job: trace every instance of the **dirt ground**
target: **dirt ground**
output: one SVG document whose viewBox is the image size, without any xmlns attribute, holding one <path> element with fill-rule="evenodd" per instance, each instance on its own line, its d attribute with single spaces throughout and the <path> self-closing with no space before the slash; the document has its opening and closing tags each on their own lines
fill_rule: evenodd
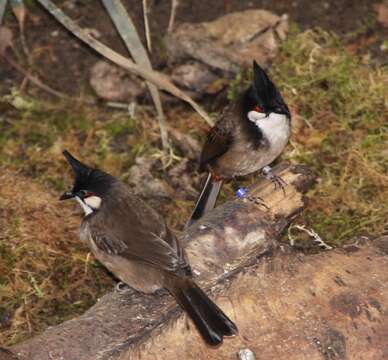
<svg viewBox="0 0 388 360">
<path fill-rule="evenodd" d="M 181 0 L 177 10 L 176 23 L 209 21 L 227 13 L 255 8 L 267 9 L 279 15 L 288 14 L 291 21 L 297 24 L 302 30 L 317 27 L 338 33 L 347 45 L 351 45 L 361 52 L 371 51 L 379 62 L 384 60 L 386 55 L 380 49 L 381 41 L 387 38 L 388 31 L 376 22 L 373 8 L 374 2 L 367 0 L 354 1 L 350 0 L 338 1 L 334 0 L 322 1 L 298 0 L 293 1 L 283 0 L 274 1 L 260 0 L 216 0 L 212 1 L 200 0 Z M 49 14 L 33 1 L 29 1 L 26 40 L 31 53 L 31 59 L 34 69 L 41 79 L 53 88 L 70 94 L 90 92 L 88 85 L 89 69 L 95 62 L 98 56 L 78 41 L 58 24 Z M 97 30 L 102 41 L 127 57 L 126 51 L 100 1 L 84 1 L 69 0 L 56 2 L 66 13 L 84 27 Z M 170 12 L 170 1 L 153 0 L 149 20 L 155 50 L 152 56 L 155 68 L 163 68 L 164 64 L 162 38 L 167 29 Z M 3 81 L 0 87 L 0 93 L 6 93 L 10 86 L 21 82 L 23 77 L 1 61 L 0 77 Z M 144 40 L 143 14 L 140 0 L 123 1 L 141 36 Z M 17 24 L 9 12 L 5 19 L 5 24 L 17 34 Z"/>
</svg>

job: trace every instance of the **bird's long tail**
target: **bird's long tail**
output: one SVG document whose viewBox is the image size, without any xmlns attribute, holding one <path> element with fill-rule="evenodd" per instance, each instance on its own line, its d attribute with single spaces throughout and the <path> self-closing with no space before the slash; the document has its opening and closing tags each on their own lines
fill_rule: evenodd
<svg viewBox="0 0 388 360">
<path fill-rule="evenodd" d="M 209 172 L 204 185 L 200 194 L 198 198 L 194 209 L 186 225 L 186 228 L 198 220 L 206 213 L 214 208 L 215 204 L 223 182 L 222 178 L 218 180 L 214 178 L 210 172 Z"/>
<path fill-rule="evenodd" d="M 238 331 L 236 326 L 210 298 L 196 285 L 194 281 L 188 278 L 176 278 L 169 290 L 183 309 L 185 310 L 192 320 L 205 341 L 210 345 L 215 346 L 222 343 L 224 336 L 231 336 L 236 335 Z"/>
</svg>

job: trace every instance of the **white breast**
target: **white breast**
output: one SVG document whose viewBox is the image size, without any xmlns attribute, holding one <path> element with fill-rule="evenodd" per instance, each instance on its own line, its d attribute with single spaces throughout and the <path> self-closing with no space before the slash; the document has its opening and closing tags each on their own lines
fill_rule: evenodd
<svg viewBox="0 0 388 360">
<path fill-rule="evenodd" d="M 91 208 L 86 204 L 82 201 L 82 199 L 77 196 L 75 198 L 76 200 L 79 204 L 83 210 L 85 214 L 85 216 L 86 216 L 92 213 L 93 211 L 93 209 Z"/>
<path fill-rule="evenodd" d="M 270 146 L 270 151 L 279 155 L 287 144 L 290 132 L 290 127 L 289 120 L 285 114 L 270 113 L 268 117 L 261 113 L 252 111 L 247 114 L 249 119 L 249 120 L 253 121 L 260 129 L 264 136 L 267 140 Z"/>
<path fill-rule="evenodd" d="M 90 196 L 84 199 L 86 205 L 95 210 L 100 208 L 102 201 L 103 200 L 99 197 L 94 195 L 95 196 Z"/>
<path fill-rule="evenodd" d="M 255 123 L 260 129 L 263 134 L 264 138 L 268 141 L 269 148 L 261 160 L 262 166 L 268 165 L 276 159 L 280 155 L 287 143 L 289 138 L 290 132 L 290 124 L 289 120 L 285 114 L 270 113 L 267 117 L 265 114 L 254 111 L 249 111 L 248 116 L 249 120 Z"/>
<path fill-rule="evenodd" d="M 75 198 L 80 205 L 83 210 L 84 210 L 85 216 L 89 215 L 90 214 L 94 211 L 100 208 L 102 200 L 100 197 L 96 196 L 90 196 L 86 198 L 83 200 L 77 196 Z"/>
</svg>

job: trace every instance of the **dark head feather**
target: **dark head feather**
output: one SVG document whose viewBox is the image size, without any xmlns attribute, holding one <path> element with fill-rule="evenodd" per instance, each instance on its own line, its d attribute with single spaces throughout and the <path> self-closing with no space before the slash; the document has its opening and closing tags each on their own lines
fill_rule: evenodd
<svg viewBox="0 0 388 360">
<path fill-rule="evenodd" d="M 283 114 L 290 116 L 289 110 L 279 91 L 270 79 L 265 71 L 258 65 L 256 61 L 253 61 L 253 82 L 244 95 L 244 110 L 246 113 L 254 109 L 256 105 L 260 106 L 263 110 L 263 112 L 268 113 L 273 112 Z"/>
<path fill-rule="evenodd" d="M 72 194 L 75 194 L 81 190 L 86 190 L 91 192 L 99 196 L 103 196 L 109 191 L 110 187 L 113 183 L 117 181 L 113 176 L 100 170 L 92 168 L 84 164 L 77 159 L 73 156 L 66 150 L 62 152 L 63 154 L 71 166 L 75 175 L 75 179 L 73 187 L 71 191 Z"/>
</svg>

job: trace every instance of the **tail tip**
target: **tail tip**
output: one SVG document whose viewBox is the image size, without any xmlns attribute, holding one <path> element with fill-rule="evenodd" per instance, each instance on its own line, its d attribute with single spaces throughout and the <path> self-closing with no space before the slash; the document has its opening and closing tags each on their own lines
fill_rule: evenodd
<svg viewBox="0 0 388 360">
<path fill-rule="evenodd" d="M 222 345 L 224 337 L 234 337 L 238 335 L 238 329 L 236 325 L 231 321 L 227 325 L 228 329 L 224 331 L 215 333 L 210 336 L 204 338 L 207 344 L 214 347 Z"/>
</svg>

